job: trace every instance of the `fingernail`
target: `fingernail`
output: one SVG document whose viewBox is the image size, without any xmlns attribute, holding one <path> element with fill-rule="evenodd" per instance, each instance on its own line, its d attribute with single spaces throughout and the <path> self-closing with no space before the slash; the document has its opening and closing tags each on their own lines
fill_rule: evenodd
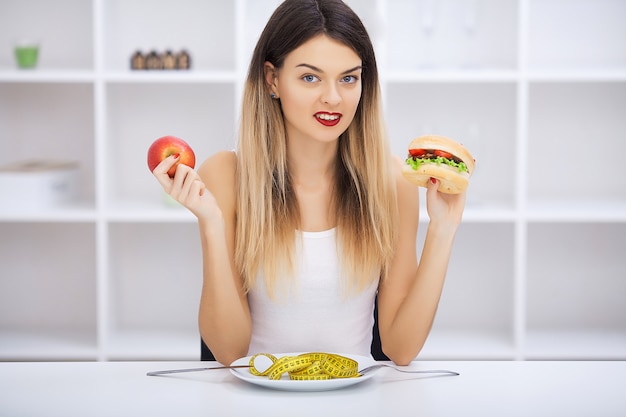
<svg viewBox="0 0 626 417">
<path fill-rule="evenodd" d="M 178 159 L 180 157 L 180 153 L 175 153 L 177 154 L 173 154 L 174 159 Z"/>
<path fill-rule="evenodd" d="M 432 184 L 436 184 L 437 182 L 437 180 L 435 178 L 431 177 L 430 180 Z"/>
</svg>

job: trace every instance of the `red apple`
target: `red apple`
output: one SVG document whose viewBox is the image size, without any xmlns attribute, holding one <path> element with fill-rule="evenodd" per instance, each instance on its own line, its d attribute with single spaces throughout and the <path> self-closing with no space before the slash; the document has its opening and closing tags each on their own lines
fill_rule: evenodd
<svg viewBox="0 0 626 417">
<path fill-rule="evenodd" d="M 175 154 L 179 154 L 176 164 L 167 172 L 169 176 L 173 178 L 175 174 L 177 165 L 181 163 L 190 167 L 195 168 L 195 155 L 191 147 L 183 140 L 174 136 L 164 136 L 154 141 L 148 150 L 147 159 L 148 166 L 151 172 L 152 172 L 159 163 L 171 155 Z"/>
</svg>

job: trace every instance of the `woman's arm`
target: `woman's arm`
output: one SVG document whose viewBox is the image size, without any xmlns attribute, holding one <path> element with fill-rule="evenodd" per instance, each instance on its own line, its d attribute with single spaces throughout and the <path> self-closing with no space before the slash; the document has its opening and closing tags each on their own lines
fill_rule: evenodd
<svg viewBox="0 0 626 417">
<path fill-rule="evenodd" d="M 419 265 L 416 253 L 416 241 L 419 218 L 419 193 L 418 188 L 406 181 L 398 171 L 397 179 L 399 215 L 400 225 L 398 247 L 387 279 L 381 283 L 378 296 L 379 307 L 379 326 L 382 348 L 386 355 L 396 363 L 402 365 L 407 364 L 417 356 L 424 344 L 432 326 L 443 287 L 455 235 L 462 216 L 465 202 L 465 194 L 449 195 L 436 192 L 437 184 L 430 184 L 427 193 L 427 206 L 430 219 Z"/>
<path fill-rule="evenodd" d="M 155 168 L 154 174 L 169 194 L 193 213 L 198 219 L 203 261 L 203 282 L 201 294 L 198 320 L 200 333 L 204 341 L 220 363 L 229 364 L 236 359 L 246 355 L 251 335 L 251 323 L 249 309 L 241 278 L 234 267 L 236 187 L 236 155 L 232 152 L 220 152 L 205 161 L 196 172 L 182 164 L 178 166 L 174 179 L 169 179 L 165 173 L 175 161 L 170 157 Z"/>
<path fill-rule="evenodd" d="M 236 205 L 236 155 L 232 152 L 222 152 L 207 160 L 198 170 L 202 179 L 215 198 L 222 214 L 221 218 L 212 218 L 199 221 L 203 258 L 203 282 L 199 312 L 199 326 L 201 335 L 219 363 L 228 364 L 247 354 L 251 335 L 251 321 L 249 308 L 241 276 L 237 274 L 234 264 Z"/>
</svg>

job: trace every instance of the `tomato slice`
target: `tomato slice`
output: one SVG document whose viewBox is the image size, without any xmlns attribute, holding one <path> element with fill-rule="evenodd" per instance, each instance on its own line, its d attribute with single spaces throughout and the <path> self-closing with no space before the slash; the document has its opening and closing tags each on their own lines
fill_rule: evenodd
<svg viewBox="0 0 626 417">
<path fill-rule="evenodd" d="M 440 150 L 434 150 L 433 153 L 437 156 L 444 157 L 442 158 L 452 159 L 453 155 L 447 152 Z"/>
<path fill-rule="evenodd" d="M 424 149 L 409 149 L 409 154 L 413 157 L 418 157 L 422 156 L 426 154 L 426 150 Z"/>
</svg>

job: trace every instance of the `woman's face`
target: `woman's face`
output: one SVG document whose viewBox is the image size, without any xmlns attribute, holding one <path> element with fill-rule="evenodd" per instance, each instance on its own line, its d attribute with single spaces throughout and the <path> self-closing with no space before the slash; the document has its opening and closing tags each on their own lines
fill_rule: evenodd
<svg viewBox="0 0 626 417">
<path fill-rule="evenodd" d="M 329 143 L 336 140 L 348 127 L 354 118 L 361 95 L 362 87 L 361 82 L 362 62 L 358 55 L 348 46 L 324 35 L 320 35 L 311 39 L 287 55 L 283 67 L 276 72 L 272 64 L 266 63 L 266 79 L 272 90 L 280 99 L 285 121 L 287 137 L 291 142 L 301 140 L 312 140 Z"/>
</svg>

